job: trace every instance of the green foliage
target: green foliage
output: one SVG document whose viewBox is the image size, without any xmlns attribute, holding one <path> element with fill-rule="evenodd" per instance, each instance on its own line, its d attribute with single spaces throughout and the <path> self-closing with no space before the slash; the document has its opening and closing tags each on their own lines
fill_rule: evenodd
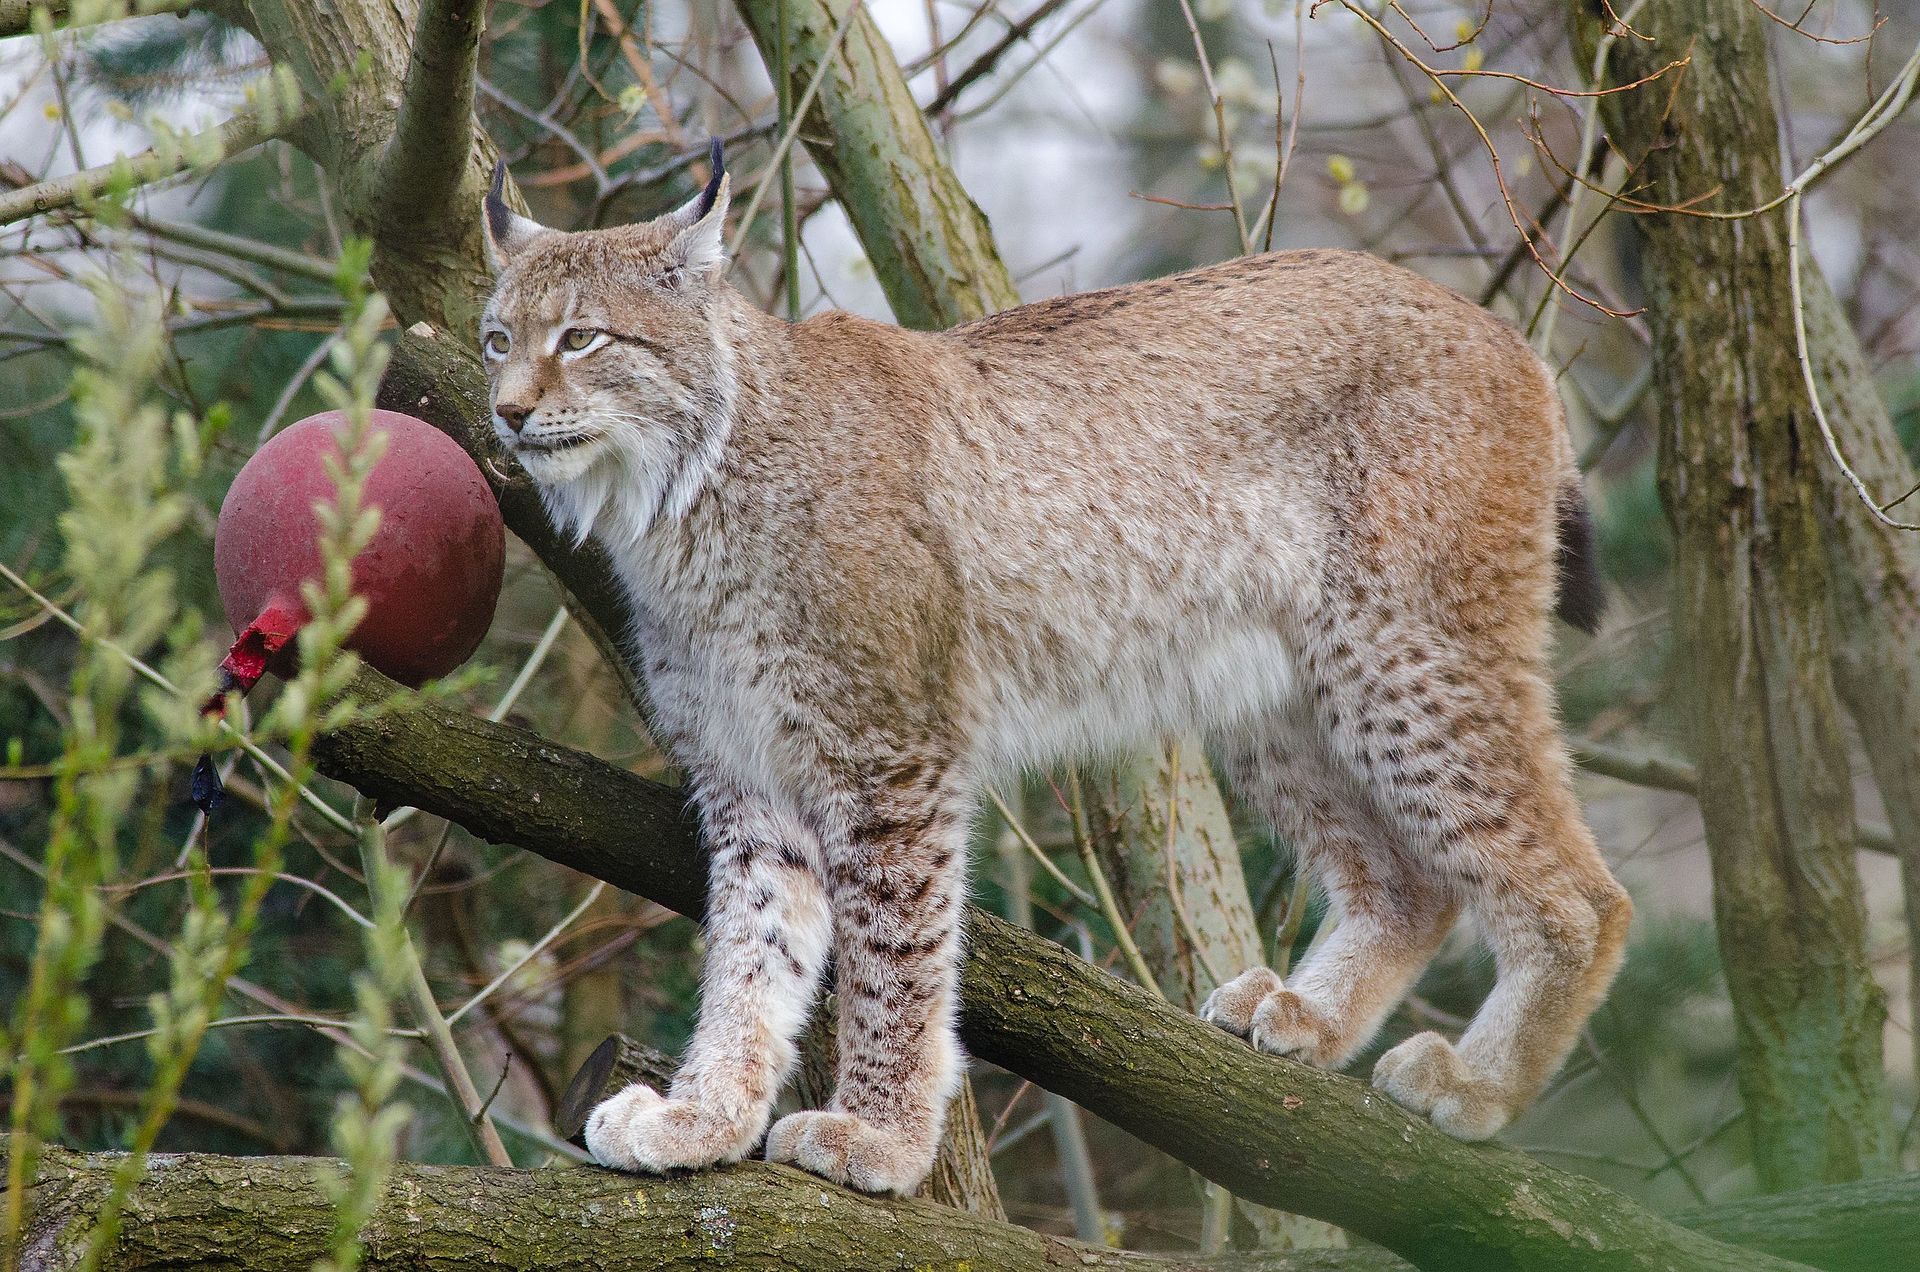
<svg viewBox="0 0 1920 1272">
<path fill-rule="evenodd" d="M 171 580 L 147 561 L 155 545 L 181 526 L 187 504 L 167 488 L 176 460 L 166 413 L 145 397 L 164 348 L 154 300 L 126 296 L 103 278 L 96 292 L 103 325 L 75 341 L 81 361 L 72 389 L 79 439 L 60 464 L 71 502 L 61 521 L 65 571 L 79 598 L 71 618 L 83 645 L 74 661 L 60 753 L 51 764 L 56 788 L 45 857 L 45 888 L 28 982 L 0 1045 L 11 1058 L 13 1151 L 0 1248 L 10 1248 L 19 1229 L 24 1181 L 30 1178 L 38 1142 L 51 1132 L 60 1098 L 73 1083 L 74 1069 L 64 1050 L 87 1021 L 87 1001 L 78 988 L 99 955 L 105 914 L 97 886 L 117 875 L 120 826 L 133 804 L 138 774 L 123 762 L 122 711 L 133 689 L 133 660 L 165 636 L 174 615 Z M 163 734 L 185 739 L 198 731 L 189 718 L 149 698 L 147 713 Z"/>
</svg>

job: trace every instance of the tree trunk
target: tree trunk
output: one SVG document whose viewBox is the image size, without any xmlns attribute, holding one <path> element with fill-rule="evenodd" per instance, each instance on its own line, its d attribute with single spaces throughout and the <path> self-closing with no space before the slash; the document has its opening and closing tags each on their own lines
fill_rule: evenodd
<svg viewBox="0 0 1920 1272">
<path fill-rule="evenodd" d="M 1822 453 L 1819 464 L 1827 526 L 1826 540 L 1832 595 L 1835 678 L 1848 711 L 1857 726 L 1887 812 L 1901 868 L 1907 929 L 1910 1018 L 1920 1028 L 1920 534 L 1891 530 L 1874 518 L 1839 470 Z M 1808 349 L 1821 385 L 1823 403 L 1844 455 L 1882 501 L 1914 489 L 1920 476 L 1902 448 L 1855 335 L 1816 265 L 1802 262 L 1807 305 Z M 1909 501 L 1899 519 L 1913 521 L 1918 501 Z M 1920 1047 L 1915 1047 L 1916 1080 L 1920 1082 Z"/>
<path fill-rule="evenodd" d="M 1884 1171 L 1889 1159 L 1882 1051 L 1884 1004 L 1866 957 L 1851 787 L 1834 678 L 1821 467 L 1826 461 L 1795 362 L 1783 211 L 1731 222 L 1675 214 L 1642 218 L 1655 396 L 1660 405 L 1660 487 L 1676 536 L 1674 619 L 1680 686 L 1696 729 L 1701 805 L 1713 869 L 1716 925 L 1738 1028 L 1738 1072 L 1760 1180 L 1769 1191 Z M 1645 8 L 1635 30 L 1653 40 L 1621 39 L 1614 50 L 1622 83 L 1691 54 L 1679 80 L 1607 97 L 1614 140 L 1632 161 L 1641 198 L 1674 205 L 1717 190 L 1710 206 L 1732 209 L 1760 206 L 1783 188 L 1762 16 L 1748 0 L 1668 0 Z M 1590 42 L 1598 31 L 1595 4 L 1576 0 L 1576 34 Z"/>
<path fill-rule="evenodd" d="M 1091 777 L 1087 783 L 1091 829 L 1101 859 L 1110 871 L 1123 915 L 1134 922 L 1133 935 L 1163 994 L 1175 1005 L 1194 1011 L 1216 984 L 1264 962 L 1264 951 L 1231 823 L 1198 738 L 1188 738 L 1123 761 L 1110 775 Z"/>
<path fill-rule="evenodd" d="M 1265 962 L 1264 949 L 1230 817 L 1198 737 L 1189 737 L 1121 761 L 1107 780 L 1094 779 L 1098 794 L 1088 812 L 1097 851 L 1111 873 L 1122 914 L 1134 922 L 1133 937 L 1162 994 L 1175 1005 L 1194 1012 L 1216 985 Z M 1343 1244 L 1341 1233 L 1320 1222 L 1243 1202 L 1242 1213 L 1258 1232 L 1262 1247 L 1278 1249 L 1324 1248 Z M 1206 1236 L 1223 1237 L 1214 1226 L 1228 1214 L 1210 1196 Z"/>
</svg>

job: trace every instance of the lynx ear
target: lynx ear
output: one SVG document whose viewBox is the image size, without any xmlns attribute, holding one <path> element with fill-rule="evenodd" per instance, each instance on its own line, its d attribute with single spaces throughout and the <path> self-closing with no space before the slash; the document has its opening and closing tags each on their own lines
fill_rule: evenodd
<svg viewBox="0 0 1920 1272">
<path fill-rule="evenodd" d="M 679 229 L 665 251 L 670 271 L 683 271 L 687 277 L 705 278 L 716 274 L 725 263 L 724 229 L 730 194 L 730 176 L 725 172 L 722 144 L 718 137 L 710 141 L 711 177 L 701 194 L 662 219 Z"/>
<path fill-rule="evenodd" d="M 504 200 L 503 192 L 506 169 L 504 160 L 496 162 L 490 188 L 484 200 L 485 239 L 490 263 L 497 273 L 544 228 L 536 222 L 512 212 Z"/>
</svg>

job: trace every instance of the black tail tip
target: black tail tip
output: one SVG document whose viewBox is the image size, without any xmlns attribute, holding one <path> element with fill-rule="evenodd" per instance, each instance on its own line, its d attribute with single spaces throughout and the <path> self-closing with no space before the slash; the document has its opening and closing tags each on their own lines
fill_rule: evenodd
<svg viewBox="0 0 1920 1272">
<path fill-rule="evenodd" d="M 1556 613 L 1567 623 L 1589 634 L 1597 631 L 1605 609 L 1604 581 L 1600 570 L 1596 532 L 1584 493 L 1576 480 L 1562 487 L 1556 506 L 1558 541 L 1557 570 L 1558 594 Z"/>
</svg>

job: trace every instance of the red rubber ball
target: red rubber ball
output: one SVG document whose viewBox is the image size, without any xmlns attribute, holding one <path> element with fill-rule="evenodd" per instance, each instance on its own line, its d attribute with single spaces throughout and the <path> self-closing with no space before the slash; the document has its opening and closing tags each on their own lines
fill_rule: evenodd
<svg viewBox="0 0 1920 1272">
<path fill-rule="evenodd" d="M 369 611 L 347 642 L 367 663 L 396 680 L 412 686 L 450 672 L 471 656 L 489 628 L 502 583 L 504 532 L 497 502 L 475 463 L 455 441 L 425 422 L 397 412 L 372 411 L 372 429 L 388 434 L 387 448 L 367 481 L 365 500 L 382 511 L 375 537 L 353 563 L 354 591 L 366 599 Z M 342 412 L 326 412 L 298 421 L 268 441 L 241 469 L 225 497 L 216 529 L 215 560 L 219 588 L 229 624 L 240 634 L 271 602 L 296 610 L 304 621 L 299 585 L 321 575 L 314 504 L 331 504 L 335 491 L 324 462 L 348 427 Z"/>
</svg>

